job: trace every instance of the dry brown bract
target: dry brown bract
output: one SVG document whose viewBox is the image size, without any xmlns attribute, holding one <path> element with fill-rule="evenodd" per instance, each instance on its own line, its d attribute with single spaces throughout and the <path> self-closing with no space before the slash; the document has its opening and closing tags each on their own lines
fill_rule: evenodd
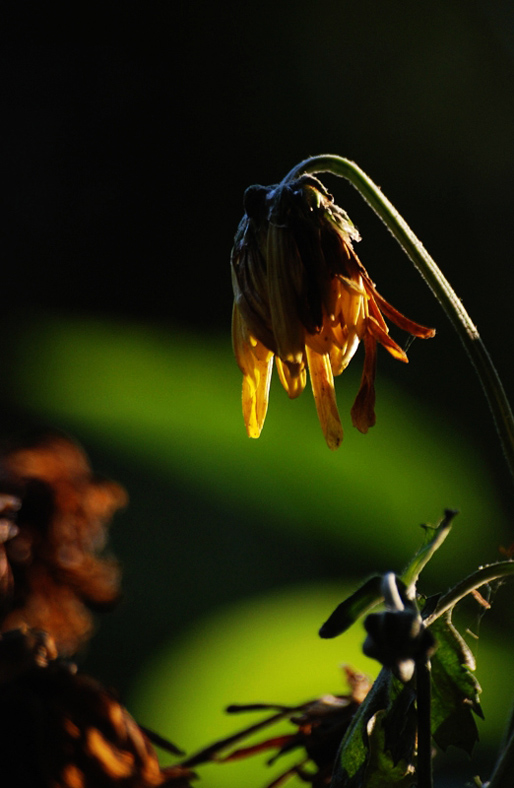
<svg viewBox="0 0 514 788">
<path fill-rule="evenodd" d="M 306 175 L 295 180 L 272 187 L 253 186 L 245 192 L 245 214 L 237 231 L 231 257 L 234 298 L 233 321 L 233 342 L 236 358 L 243 375 L 243 413 L 248 435 L 255 438 L 259 437 L 266 415 L 273 362 L 274 358 L 281 383 L 291 398 L 297 397 L 305 388 L 308 367 L 318 415 L 328 446 L 334 450 L 341 443 L 343 432 L 337 408 L 333 378 L 346 368 L 362 339 L 366 350 L 361 385 L 352 409 L 352 423 L 364 434 L 374 423 L 376 345 L 381 343 L 394 358 L 407 362 L 406 352 L 390 337 L 384 316 L 415 337 L 430 338 L 435 332 L 408 319 L 391 306 L 378 292 L 353 249 L 352 243 L 360 237 L 346 214 L 316 178 Z"/>
<path fill-rule="evenodd" d="M 161 769 L 150 740 L 112 694 L 92 678 L 77 673 L 74 665 L 55 658 L 56 652 L 52 639 L 44 633 L 28 630 L 16 630 L 0 635 L 0 757 L 2 784 L 14 788 L 113 788 L 153 788 L 158 785 L 173 788 L 189 788 L 192 772 L 185 767 L 177 766 Z"/>
<path fill-rule="evenodd" d="M 98 555 L 104 546 L 108 524 L 114 512 L 126 503 L 126 493 L 119 484 L 94 476 L 82 448 L 62 434 L 48 433 L 6 448 L 0 456 L 0 466 L 4 495 L 0 497 L 0 550 L 0 593 L 2 608 L 2 631 L 24 626 L 45 630 L 53 637 L 60 655 L 70 655 L 90 635 L 92 622 L 88 606 L 112 605 L 118 595 L 119 573 L 115 560 Z"/>
<path fill-rule="evenodd" d="M 210 761 L 229 762 L 271 750 L 276 751 L 267 764 L 273 764 L 280 756 L 296 750 L 300 750 L 299 761 L 275 778 L 266 788 L 276 788 L 296 775 L 315 788 L 328 788 L 340 743 L 355 714 L 371 687 L 371 683 L 366 676 L 345 667 L 346 677 L 350 690 L 350 694 L 337 696 L 329 695 L 295 706 L 283 706 L 267 704 L 232 706 L 226 710 L 232 713 L 249 711 L 274 710 L 273 715 L 207 747 L 182 762 L 185 767 L 191 767 Z M 229 748 L 281 720 L 288 720 L 295 727 L 289 731 L 248 746 L 234 750 L 227 755 L 222 754 Z"/>
</svg>

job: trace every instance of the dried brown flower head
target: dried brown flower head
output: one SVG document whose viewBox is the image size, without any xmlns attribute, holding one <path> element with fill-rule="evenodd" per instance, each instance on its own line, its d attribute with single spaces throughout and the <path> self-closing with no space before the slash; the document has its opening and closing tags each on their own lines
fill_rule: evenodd
<svg viewBox="0 0 514 788">
<path fill-rule="evenodd" d="M 243 413 L 248 435 L 255 438 L 259 436 L 266 416 L 272 368 L 274 358 L 281 383 L 291 398 L 297 397 L 305 387 L 308 367 L 319 419 L 328 445 L 333 450 L 340 445 L 343 435 L 336 402 L 333 377 L 344 370 L 355 353 L 360 341 L 364 342 L 365 356 L 361 385 L 352 409 L 352 423 L 364 434 L 374 423 L 376 345 L 381 343 L 394 358 L 407 362 L 406 352 L 390 337 L 383 315 L 413 336 L 427 338 L 436 332 L 404 317 L 379 294 L 353 249 L 352 242 L 360 239 L 358 233 L 345 212 L 337 206 L 321 182 L 312 176 L 306 175 L 272 187 L 254 186 L 245 192 L 245 214 L 236 233 L 231 259 L 234 298 L 233 321 L 233 344 L 237 361 L 243 374 Z"/>
<path fill-rule="evenodd" d="M 0 567 L 0 591 L 3 611 L 1 629 L 6 630 L 24 625 L 47 631 L 55 640 L 59 653 L 70 655 L 90 635 L 92 622 L 88 607 L 100 607 L 114 602 L 118 596 L 119 574 L 116 561 L 98 555 L 105 543 L 107 526 L 114 512 L 126 503 L 127 497 L 121 486 L 93 475 L 83 449 L 61 433 L 46 433 L 5 449 L 0 456 L 0 467 L 3 489 L 16 495 L 20 503 L 15 526 L 9 530 L 11 512 L 17 507 L 16 498 L 3 496 L 5 540 L 0 539 L 3 558 L 3 572 Z"/>
<path fill-rule="evenodd" d="M 173 788 L 189 788 L 193 773 L 179 765 L 161 769 L 149 738 L 112 694 L 93 679 L 77 672 L 74 665 L 55 658 L 56 650 L 51 638 L 44 633 L 31 630 L 16 630 L 0 635 L 0 756 L 2 784 L 14 788 L 121 788 L 153 788 L 158 785 Z M 174 746 L 168 743 L 168 750 L 181 754 Z"/>
<path fill-rule="evenodd" d="M 355 713 L 371 688 L 371 681 L 365 676 L 345 666 L 346 677 L 351 692 L 346 695 L 329 695 L 295 706 L 283 706 L 272 704 L 233 705 L 226 710 L 231 713 L 265 710 L 274 710 L 271 716 L 207 747 L 183 761 L 183 765 L 189 767 L 211 761 L 226 762 L 236 760 L 269 750 L 277 750 L 267 764 L 272 764 L 282 755 L 295 750 L 303 750 L 298 762 L 274 779 L 266 788 L 275 788 L 296 775 L 316 788 L 325 788 L 329 785 L 339 745 Z M 297 728 L 291 732 L 277 735 L 258 743 L 234 750 L 227 755 L 223 754 L 228 748 L 268 726 L 286 718 Z"/>
</svg>

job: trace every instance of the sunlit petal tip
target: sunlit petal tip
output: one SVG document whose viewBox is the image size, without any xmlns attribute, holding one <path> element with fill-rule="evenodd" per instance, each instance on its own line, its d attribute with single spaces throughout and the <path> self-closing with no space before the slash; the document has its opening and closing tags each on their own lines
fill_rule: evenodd
<svg viewBox="0 0 514 788">
<path fill-rule="evenodd" d="M 330 429 L 324 430 L 324 434 L 327 445 L 331 451 L 335 451 L 341 444 L 343 440 L 344 435 L 342 426 L 339 420 L 331 425 Z"/>
<path fill-rule="evenodd" d="M 283 363 L 279 357 L 275 357 L 275 362 L 280 381 L 283 387 L 291 399 L 298 397 L 303 391 L 305 387 L 307 378 L 307 371 L 304 363 L 298 370 L 294 369 L 296 374 L 291 374 L 291 371 L 288 365 Z"/>
<path fill-rule="evenodd" d="M 269 360 L 265 361 L 256 360 L 252 373 L 245 375 L 243 379 L 242 398 L 242 403 L 243 415 L 247 433 L 250 438 L 258 438 L 261 433 L 267 413 L 273 361 L 273 355 L 270 354 Z"/>
<path fill-rule="evenodd" d="M 374 426 L 376 422 L 376 416 L 374 411 L 375 395 L 374 386 L 368 386 L 361 388 L 352 408 L 351 411 L 352 424 L 363 434 L 367 433 L 369 428 Z"/>
<path fill-rule="evenodd" d="M 318 354 L 306 345 L 306 351 L 313 393 L 318 416 L 326 442 L 330 449 L 335 450 L 341 443 L 343 439 L 343 430 L 340 420 L 336 401 L 333 376 L 329 354 Z"/>
</svg>

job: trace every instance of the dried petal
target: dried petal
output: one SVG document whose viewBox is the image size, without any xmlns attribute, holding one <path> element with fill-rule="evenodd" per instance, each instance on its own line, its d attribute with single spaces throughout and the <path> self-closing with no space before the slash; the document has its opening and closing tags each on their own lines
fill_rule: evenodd
<svg viewBox="0 0 514 788">
<path fill-rule="evenodd" d="M 107 527 L 112 514 L 128 500 L 125 491 L 116 483 L 95 476 L 82 449 L 65 435 L 54 432 L 31 437 L 27 442 L 15 444 L 6 450 L 0 460 L 9 484 L 20 491 L 21 507 L 17 515 L 17 532 L 2 547 L 15 580 L 8 589 L 4 589 L 1 627 L 3 631 L 25 625 L 45 630 L 53 636 L 61 653 L 69 655 L 91 634 L 92 622 L 89 606 L 111 605 L 118 597 L 119 571 L 114 559 L 101 557 L 99 553 L 105 543 Z"/>
<path fill-rule="evenodd" d="M 312 388 L 319 420 L 328 446 L 333 450 L 339 446 L 343 438 L 343 431 L 338 412 L 334 387 L 334 381 L 330 361 L 330 357 L 328 353 L 320 355 L 306 346 L 306 352 Z"/>
<path fill-rule="evenodd" d="M 362 433 L 366 433 L 371 426 L 374 426 L 376 420 L 374 408 L 375 404 L 375 391 L 374 384 L 376 368 L 376 341 L 373 336 L 366 334 L 364 338 L 365 352 L 365 358 L 360 388 L 351 410 L 352 424 Z"/>
</svg>

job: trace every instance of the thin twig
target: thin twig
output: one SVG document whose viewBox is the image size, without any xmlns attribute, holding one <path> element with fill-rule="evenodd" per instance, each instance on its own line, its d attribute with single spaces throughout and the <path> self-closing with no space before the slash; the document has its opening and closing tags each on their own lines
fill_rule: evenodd
<svg viewBox="0 0 514 788">
<path fill-rule="evenodd" d="M 508 740 L 506 745 L 503 749 L 495 767 L 492 777 L 488 784 L 488 788 L 512 788 L 514 769 L 514 732 Z"/>
<path fill-rule="evenodd" d="M 461 581 L 440 598 L 433 612 L 425 620 L 425 625 L 429 626 L 438 618 L 457 604 L 462 599 L 474 590 L 481 587 L 487 583 L 514 575 L 514 561 L 510 560 L 509 561 L 499 562 L 482 567 Z"/>
</svg>

